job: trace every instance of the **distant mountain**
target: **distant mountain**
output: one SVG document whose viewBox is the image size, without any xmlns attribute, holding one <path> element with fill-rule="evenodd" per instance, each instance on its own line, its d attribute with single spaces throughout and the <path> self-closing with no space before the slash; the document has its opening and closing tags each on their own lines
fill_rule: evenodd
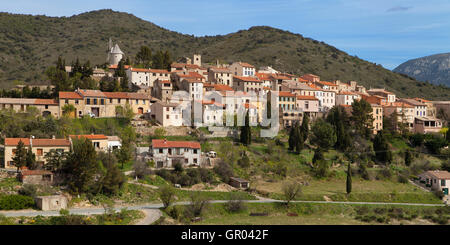
<svg viewBox="0 0 450 245">
<path fill-rule="evenodd" d="M 323 81 L 337 80 L 346 81 L 354 80 L 367 87 L 383 87 L 396 93 L 401 97 L 424 97 L 428 99 L 450 100 L 450 88 L 435 86 L 429 83 L 419 82 L 405 75 L 395 73 L 380 66 L 355 57 L 324 43 L 289 32 L 265 26 L 259 26 L 225 35 L 197 37 L 168 30 L 129 14 L 107 10 L 99 10 L 68 17 L 51 17 L 0 13 L 0 88 L 11 87 L 16 83 L 48 83 L 44 72 L 47 67 L 53 65 L 59 55 L 63 55 L 68 65 L 78 57 L 82 63 L 89 59 L 92 64 L 105 64 L 108 39 L 118 42 L 123 52 L 133 60 L 141 45 L 148 45 L 154 52 L 161 49 L 170 51 L 173 59 L 183 56 L 190 56 L 194 53 L 201 53 L 203 62 L 214 63 L 218 58 L 221 62 L 244 61 L 259 66 L 270 65 L 279 70 L 299 75 L 309 73 L 320 75 Z"/>
<path fill-rule="evenodd" d="M 413 77 L 421 81 L 427 81 L 434 84 L 442 84 L 450 87 L 450 53 L 443 53 L 410 60 L 398 66 L 394 71 L 400 73 Z"/>
</svg>

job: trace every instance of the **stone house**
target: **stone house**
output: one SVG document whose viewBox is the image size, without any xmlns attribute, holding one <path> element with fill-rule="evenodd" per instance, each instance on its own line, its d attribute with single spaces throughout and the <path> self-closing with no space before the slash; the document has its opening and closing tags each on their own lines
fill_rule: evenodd
<svg viewBox="0 0 450 245">
<path fill-rule="evenodd" d="M 256 71 L 254 66 L 250 64 L 243 62 L 234 62 L 227 68 L 230 70 L 234 73 L 235 76 L 247 77 L 251 76 L 255 76 Z"/>
<path fill-rule="evenodd" d="M 59 119 L 60 112 L 59 114 L 59 106 L 57 101 L 52 99 L 38 99 L 16 98 L 0 98 L 0 109 L 11 109 L 17 112 L 26 112 L 28 108 L 33 107 L 39 111 L 42 116 L 46 116 L 51 115 Z"/>
<path fill-rule="evenodd" d="M 68 198 L 62 195 L 52 195 L 50 196 L 38 196 L 35 198 L 35 202 L 38 209 L 45 211 L 57 210 L 66 209 L 68 206 Z"/>
<path fill-rule="evenodd" d="M 23 170 L 19 172 L 18 176 L 19 182 L 20 180 L 23 184 L 44 185 L 51 185 L 53 182 L 53 173 L 49 171 L 43 170 Z"/>
</svg>

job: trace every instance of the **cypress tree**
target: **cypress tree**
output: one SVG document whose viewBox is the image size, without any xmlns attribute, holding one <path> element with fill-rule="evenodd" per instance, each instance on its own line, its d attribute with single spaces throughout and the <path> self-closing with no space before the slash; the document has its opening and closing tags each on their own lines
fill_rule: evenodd
<svg viewBox="0 0 450 245">
<path fill-rule="evenodd" d="M 19 172 L 19 169 L 22 167 L 26 166 L 26 163 L 27 153 L 23 142 L 20 140 L 16 148 L 14 157 L 12 159 L 14 164 L 17 168 L 17 172 Z"/>
<path fill-rule="evenodd" d="M 348 166 L 347 175 L 346 186 L 346 190 L 347 194 L 350 194 L 352 190 L 352 185 L 351 170 L 351 166 L 349 162 Z"/>
<path fill-rule="evenodd" d="M 26 165 L 28 169 L 35 169 L 36 165 L 36 158 L 34 152 L 33 154 L 32 149 L 30 146 L 27 151 L 26 158 Z"/>
<path fill-rule="evenodd" d="M 247 113 L 245 117 L 245 122 L 244 126 L 241 127 L 241 131 L 240 138 L 241 143 L 245 145 L 250 145 L 251 143 L 251 130 L 249 124 L 249 111 L 247 111 Z"/>
<path fill-rule="evenodd" d="M 408 149 L 405 153 L 405 160 L 404 158 L 405 164 L 406 166 L 410 166 L 412 161 L 412 155 L 410 151 Z"/>
<path fill-rule="evenodd" d="M 302 139 L 301 137 L 302 143 L 302 144 L 307 140 L 309 132 L 309 115 L 305 113 L 304 114 L 301 127 L 301 133 Z"/>
</svg>

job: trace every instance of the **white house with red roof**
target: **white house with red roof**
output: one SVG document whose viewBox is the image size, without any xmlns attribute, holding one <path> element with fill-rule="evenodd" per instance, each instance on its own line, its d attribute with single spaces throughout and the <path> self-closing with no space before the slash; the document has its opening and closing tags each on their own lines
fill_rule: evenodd
<svg viewBox="0 0 450 245">
<path fill-rule="evenodd" d="M 255 76 L 256 72 L 255 68 L 253 65 L 243 62 L 234 62 L 227 68 L 232 71 L 235 76 L 243 76 L 241 77 Z"/>
<path fill-rule="evenodd" d="M 155 168 L 172 168 L 176 163 L 180 163 L 183 166 L 200 166 L 201 160 L 201 147 L 199 142 L 189 141 L 169 141 L 165 139 L 153 139 L 152 144 L 150 148 L 150 152 L 155 163 Z"/>
<path fill-rule="evenodd" d="M 126 70 L 127 76 L 129 80 L 130 87 L 132 87 L 132 85 L 138 86 L 142 86 L 153 87 L 153 85 L 154 81 L 158 79 L 163 80 L 170 80 L 171 78 L 171 74 L 168 70 L 158 69 L 154 69 L 134 68 L 130 67 L 130 68 Z"/>
</svg>

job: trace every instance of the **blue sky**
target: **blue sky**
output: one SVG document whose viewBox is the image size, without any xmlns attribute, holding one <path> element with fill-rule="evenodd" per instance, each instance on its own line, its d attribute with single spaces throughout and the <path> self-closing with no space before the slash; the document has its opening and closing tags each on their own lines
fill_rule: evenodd
<svg viewBox="0 0 450 245">
<path fill-rule="evenodd" d="M 266 25 L 286 30 L 330 44 L 348 53 L 392 69 L 406 60 L 438 53 L 450 53 L 450 1 L 446 0 L 331 0 L 217 0 L 192 0 L 188 1 L 174 0 L 159 1 L 145 0 L 79 0 L 75 1 L 57 0 L 15 0 L 2 2 L 0 11 L 5 12 L 28 14 L 41 14 L 49 16 L 69 16 L 88 11 L 108 8 L 113 10 L 127 12 L 171 30 L 196 36 L 226 34 L 258 25 Z"/>
</svg>

